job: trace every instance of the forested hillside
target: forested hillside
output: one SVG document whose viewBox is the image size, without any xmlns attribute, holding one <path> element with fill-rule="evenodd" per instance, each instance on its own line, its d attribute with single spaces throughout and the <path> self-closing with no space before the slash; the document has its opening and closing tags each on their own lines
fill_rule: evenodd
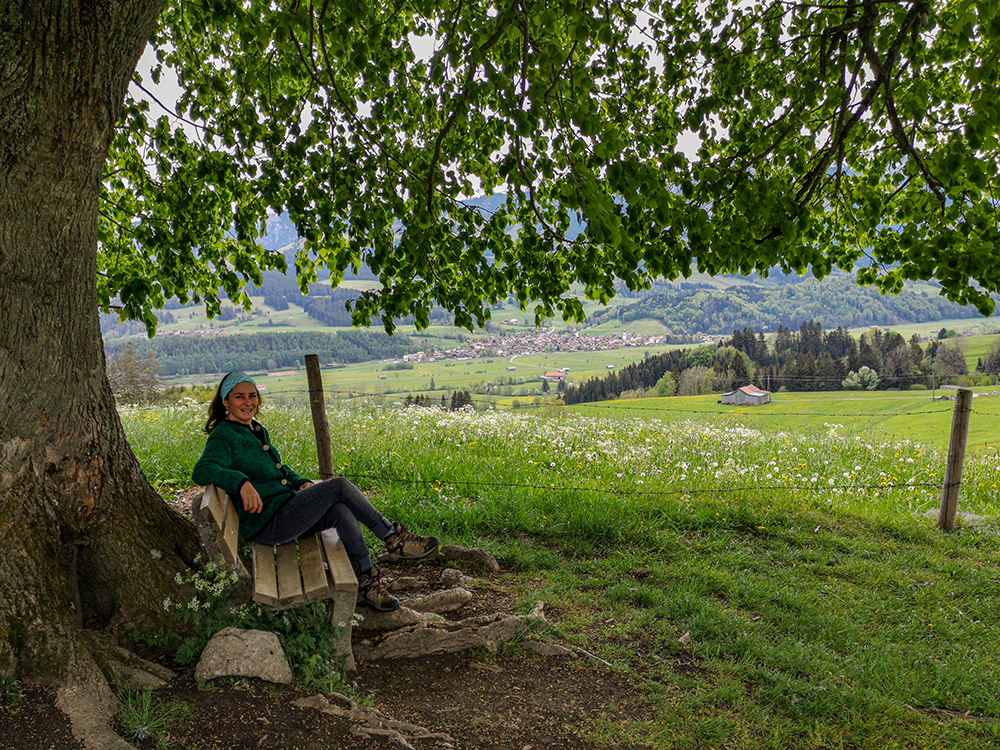
<svg viewBox="0 0 1000 750">
<path fill-rule="evenodd" d="M 623 323 L 643 319 L 658 320 L 679 337 L 698 332 L 724 334 L 747 327 L 760 331 L 775 331 L 781 326 L 796 329 L 803 320 L 817 321 L 824 329 L 861 327 L 875 325 L 886 327 L 906 323 L 919 323 L 939 320 L 979 317 L 979 313 L 972 307 L 958 305 L 932 293 L 906 290 L 898 295 L 881 295 L 875 288 L 859 286 L 852 276 L 840 276 L 818 281 L 810 277 L 797 284 L 736 286 L 724 291 L 680 287 L 677 291 L 651 294 L 630 304 L 604 310 L 592 316 L 587 322 L 593 326 L 612 319 L 620 319 Z"/>
<path fill-rule="evenodd" d="M 897 333 L 874 329 L 855 340 L 844 327 L 828 332 L 816 321 L 802 322 L 798 332 L 781 325 L 771 342 L 750 327 L 733 332 L 732 338 L 719 344 L 672 351 L 650 357 L 602 377 L 596 377 L 566 390 L 563 399 L 568 404 L 641 396 L 650 391 L 657 396 L 690 395 L 728 391 L 751 383 L 771 390 L 822 391 L 861 387 L 869 390 L 893 388 L 923 388 L 962 378 L 971 378 L 973 382 L 993 383 L 1000 374 L 1000 348 L 995 348 L 979 364 L 978 373 L 970 376 L 963 353 L 953 339 L 933 340 L 923 347 L 915 335 L 907 341 Z"/>
<path fill-rule="evenodd" d="M 350 313 L 345 306 L 345 302 L 355 300 L 362 294 L 358 290 L 345 288 L 332 289 L 328 283 L 315 283 L 311 285 L 308 295 L 303 295 L 294 280 L 277 272 L 272 271 L 265 274 L 260 288 L 248 287 L 248 293 L 252 296 L 264 296 L 264 304 L 276 310 L 288 309 L 289 303 L 301 306 L 310 317 L 326 326 L 351 328 L 353 324 Z M 449 325 L 454 317 L 441 307 L 433 307 L 430 316 L 430 324 L 435 325 Z M 401 324 L 411 324 L 413 319 L 407 317 L 396 321 Z M 360 269 L 358 279 L 366 274 L 370 276 L 371 272 L 365 269 Z"/>
<path fill-rule="evenodd" d="M 375 332 L 351 330 L 334 333 L 289 330 L 281 332 L 235 335 L 211 335 L 159 336 L 137 344 L 142 350 L 151 349 L 161 364 L 164 375 L 181 375 L 195 373 L 227 372 L 234 369 L 253 370 L 271 370 L 304 364 L 304 355 L 316 352 L 322 364 L 345 364 L 379 359 L 400 357 L 419 348 L 408 335 L 398 334 L 391 337 L 383 332 Z"/>
</svg>

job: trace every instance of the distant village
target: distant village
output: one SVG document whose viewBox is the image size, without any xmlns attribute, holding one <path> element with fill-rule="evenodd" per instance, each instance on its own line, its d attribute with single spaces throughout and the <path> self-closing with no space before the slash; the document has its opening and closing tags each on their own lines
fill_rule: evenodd
<svg viewBox="0 0 1000 750">
<path fill-rule="evenodd" d="M 424 351 L 404 355 L 403 360 L 411 362 L 428 362 L 443 359 L 475 359 L 485 357 L 505 358 L 559 352 L 603 351 L 626 348 L 654 346 L 663 343 L 664 336 L 631 334 L 627 332 L 613 335 L 591 336 L 556 331 L 550 327 L 503 336 L 488 335 L 455 347 L 442 350 L 436 349 L 430 353 Z"/>
</svg>

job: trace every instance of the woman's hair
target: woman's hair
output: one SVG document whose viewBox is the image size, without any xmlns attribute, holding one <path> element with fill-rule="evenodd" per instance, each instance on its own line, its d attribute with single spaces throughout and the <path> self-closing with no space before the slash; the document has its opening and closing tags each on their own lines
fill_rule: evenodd
<svg viewBox="0 0 1000 750">
<path fill-rule="evenodd" d="M 208 414 L 208 418 L 204 427 L 204 432 L 209 433 L 221 422 L 227 418 L 227 410 L 223 402 L 221 391 L 225 376 L 220 382 L 216 389 L 214 396 L 209 406 Z M 260 393 L 258 389 L 258 405 L 261 401 Z"/>
</svg>

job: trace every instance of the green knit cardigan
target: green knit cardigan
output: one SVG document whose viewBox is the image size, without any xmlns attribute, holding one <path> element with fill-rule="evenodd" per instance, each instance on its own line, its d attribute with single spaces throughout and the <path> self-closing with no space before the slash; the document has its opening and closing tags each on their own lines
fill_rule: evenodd
<svg viewBox="0 0 1000 750">
<path fill-rule="evenodd" d="M 284 464 L 277 449 L 272 445 L 267 430 L 255 420 L 250 427 L 231 420 L 218 422 L 209 435 L 203 453 L 193 469 L 192 480 L 199 485 L 212 484 L 226 491 L 232 500 L 239 516 L 239 535 L 245 540 L 253 540 L 281 507 L 291 498 L 293 492 L 309 481 Z M 245 511 L 239 494 L 241 486 L 248 480 L 262 497 L 263 509 L 258 514 Z"/>
</svg>

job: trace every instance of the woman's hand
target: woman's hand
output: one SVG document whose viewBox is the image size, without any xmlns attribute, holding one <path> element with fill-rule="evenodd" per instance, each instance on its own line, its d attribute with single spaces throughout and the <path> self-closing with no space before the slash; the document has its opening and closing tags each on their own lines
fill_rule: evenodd
<svg viewBox="0 0 1000 750">
<path fill-rule="evenodd" d="M 314 482 L 308 481 L 304 483 L 298 488 L 300 490 L 313 486 Z"/>
<path fill-rule="evenodd" d="M 261 512 L 263 508 L 263 503 L 259 494 L 249 481 L 243 484 L 240 489 L 240 493 L 244 508 L 247 512 L 256 513 Z"/>
</svg>

